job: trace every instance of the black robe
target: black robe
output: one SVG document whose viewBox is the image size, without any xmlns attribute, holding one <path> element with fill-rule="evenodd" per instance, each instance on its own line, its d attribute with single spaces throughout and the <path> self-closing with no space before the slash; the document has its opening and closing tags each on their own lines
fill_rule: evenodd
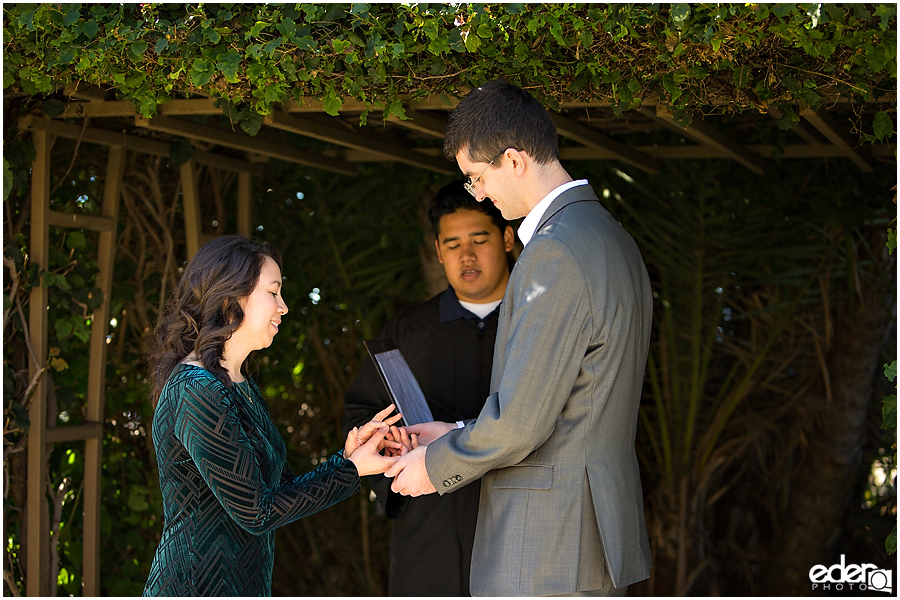
<svg viewBox="0 0 900 600">
<path fill-rule="evenodd" d="M 422 389 L 436 421 L 453 422 L 477 417 L 489 392 L 498 310 L 482 319 L 460 306 L 452 287 L 420 305 L 402 310 L 391 319 L 379 336 L 392 340 L 406 360 Z M 391 537 L 389 594 L 393 596 L 468 596 L 470 566 L 478 508 L 480 482 L 476 482 L 454 493 L 442 497 L 437 494 L 411 498 L 390 492 L 391 479 L 378 475 L 369 477 L 369 482 L 388 517 L 394 520 Z M 366 358 L 345 396 L 344 435 L 355 426 L 361 426 L 391 402 L 370 358 Z"/>
</svg>

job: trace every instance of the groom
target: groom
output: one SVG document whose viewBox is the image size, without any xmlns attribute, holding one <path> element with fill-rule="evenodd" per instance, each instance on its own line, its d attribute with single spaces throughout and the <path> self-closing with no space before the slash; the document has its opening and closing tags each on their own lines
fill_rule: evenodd
<svg viewBox="0 0 900 600">
<path fill-rule="evenodd" d="M 423 445 L 401 458 L 385 475 L 395 478 L 391 489 L 404 495 L 448 494 L 483 476 L 471 577 L 471 594 L 497 596 L 572 595 L 624 595 L 627 585 L 648 578 L 651 562 L 635 442 L 637 418 L 650 335 L 652 303 L 648 274 L 635 242 L 601 204 L 586 180 L 573 181 L 559 161 L 557 132 L 546 110 L 526 91 L 498 79 L 472 91 L 457 107 L 447 124 L 444 151 L 468 178 L 467 189 L 478 201 L 492 201 L 508 221 L 525 216 L 517 234 L 525 246 L 512 273 L 500 310 L 490 395 L 478 417 L 464 424 L 431 423 L 407 428 Z"/>
</svg>

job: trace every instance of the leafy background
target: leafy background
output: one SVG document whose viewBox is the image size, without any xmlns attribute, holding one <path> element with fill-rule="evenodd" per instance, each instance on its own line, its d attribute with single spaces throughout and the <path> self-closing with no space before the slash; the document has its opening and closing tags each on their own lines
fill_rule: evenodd
<svg viewBox="0 0 900 600">
<path fill-rule="evenodd" d="M 850 103 L 861 142 L 893 140 L 896 96 L 896 10 L 894 5 L 625 5 L 368 5 L 206 5 L 8 4 L 4 6 L 4 467 L 5 593 L 24 592 L 24 486 L 28 396 L 27 293 L 37 284 L 50 291 L 50 413 L 58 426 L 84 421 L 88 320 L 97 301 L 95 234 L 51 229 L 50 269 L 40 274 L 28 258 L 31 148 L 29 133 L 16 129 L 18 115 L 63 115 L 66 83 L 83 82 L 114 90 L 146 117 L 173 98 L 210 96 L 221 100 L 223 111 L 252 134 L 275 104 L 316 98 L 330 115 L 352 100 L 365 102 L 372 114 L 405 116 L 404 100 L 438 93 L 450 98 L 501 74 L 529 89 L 552 108 L 565 100 L 607 98 L 619 114 L 656 97 L 684 124 L 700 114 L 744 114 L 778 108 L 784 129 L 799 121 L 799 107 Z M 884 243 L 894 227 L 895 164 L 882 164 L 866 175 L 845 160 L 775 160 L 761 177 L 718 160 L 667 162 L 661 174 L 649 177 L 608 163 L 567 163 L 571 175 L 588 178 L 642 247 L 656 294 L 653 338 L 638 441 L 655 565 L 652 579 L 631 590 L 639 594 L 795 595 L 809 592 L 809 565 L 847 559 L 896 568 L 883 543 L 896 523 L 895 262 Z M 285 293 L 292 310 L 271 350 L 258 358 L 257 375 L 299 473 L 338 447 L 342 396 L 363 355 L 361 340 L 373 336 L 396 309 L 424 299 L 423 258 L 431 241 L 421 224 L 426 199 L 448 179 L 398 164 L 361 165 L 359 178 L 347 178 L 269 160 L 253 188 L 255 235 L 276 244 L 287 257 Z M 143 354 L 159 305 L 174 284 L 185 256 L 177 156 L 166 159 L 129 153 L 119 221 L 110 331 L 103 474 L 102 594 L 140 594 L 161 527 Z M 386 591 L 388 523 L 366 491 L 345 503 L 280 530 L 273 592 L 277 595 L 379 595 Z M 51 457 L 48 500 L 54 534 L 53 595 L 80 594 L 82 444 L 55 444 Z M 57 138 L 51 158 L 52 210 L 97 214 L 105 176 L 105 151 Z M 234 181 L 221 170 L 201 172 L 206 234 L 234 231 Z M 874 115 L 864 103 L 882 101 Z"/>
<path fill-rule="evenodd" d="M 419 97 L 434 93 L 461 96 L 468 89 L 501 75 L 523 84 L 553 108 L 562 100 L 610 98 L 620 113 L 656 96 L 686 123 L 695 111 L 783 110 L 786 124 L 798 122 L 798 102 L 817 110 L 830 97 L 866 101 L 892 91 L 896 74 L 895 4 L 638 4 L 591 5 L 587 4 L 358 4 L 237 5 L 90 5 L 20 4 L 4 8 L 4 87 L 30 95 L 53 92 L 60 82 L 114 86 L 120 98 L 134 100 L 137 111 L 149 118 L 160 105 L 184 94 L 204 94 L 242 107 L 236 116 L 243 127 L 254 133 L 274 103 L 318 98 L 327 114 L 337 115 L 345 98 L 360 100 L 389 115 L 405 116 L 402 96 Z M 879 132 L 891 134 L 887 112 L 879 119 Z"/>
</svg>

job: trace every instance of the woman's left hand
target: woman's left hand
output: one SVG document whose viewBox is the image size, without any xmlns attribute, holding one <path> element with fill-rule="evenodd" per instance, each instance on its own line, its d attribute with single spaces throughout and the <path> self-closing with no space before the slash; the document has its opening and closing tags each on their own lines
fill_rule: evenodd
<svg viewBox="0 0 900 600">
<path fill-rule="evenodd" d="M 375 415 L 372 421 L 368 422 L 360 428 L 356 427 L 350 431 L 345 442 L 344 457 L 348 460 L 356 450 L 364 444 L 374 435 L 379 435 L 380 439 L 377 445 L 378 453 L 387 448 L 389 452 L 400 451 L 403 447 L 401 443 L 390 439 L 385 439 L 385 434 L 390 431 L 390 427 L 403 416 L 399 413 L 391 417 L 387 417 L 394 409 L 394 405 L 392 404 Z"/>
</svg>

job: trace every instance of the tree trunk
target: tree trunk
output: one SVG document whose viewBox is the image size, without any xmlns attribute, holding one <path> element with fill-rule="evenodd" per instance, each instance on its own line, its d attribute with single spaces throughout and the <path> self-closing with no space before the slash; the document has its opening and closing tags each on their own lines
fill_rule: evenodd
<svg viewBox="0 0 900 600">
<path fill-rule="evenodd" d="M 874 377 L 880 370 L 879 352 L 888 337 L 892 324 L 893 302 L 886 289 L 873 286 L 862 291 L 863 297 L 856 296 L 852 315 L 846 304 L 834 320 L 834 333 L 826 354 L 827 379 L 816 394 L 809 397 L 810 410 L 804 423 L 808 445 L 798 461 L 796 475 L 790 484 L 790 498 L 786 515 L 781 519 L 782 529 L 774 539 L 762 585 L 769 595 L 805 595 L 811 591 L 809 569 L 830 559 L 844 523 L 844 517 L 854 497 L 853 479 L 858 470 L 865 436 L 865 423 L 872 399 Z M 871 245 L 874 249 L 884 248 L 882 240 Z"/>
</svg>

